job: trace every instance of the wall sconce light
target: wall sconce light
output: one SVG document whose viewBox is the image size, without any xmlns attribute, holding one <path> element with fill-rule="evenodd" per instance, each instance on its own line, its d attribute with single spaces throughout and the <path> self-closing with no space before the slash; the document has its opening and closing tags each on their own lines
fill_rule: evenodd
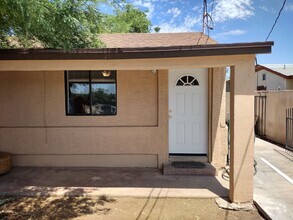
<svg viewBox="0 0 293 220">
<path fill-rule="evenodd" d="M 111 72 L 109 71 L 104 70 L 103 72 L 102 70 L 102 75 L 105 77 L 109 77 L 111 74 Z"/>
</svg>

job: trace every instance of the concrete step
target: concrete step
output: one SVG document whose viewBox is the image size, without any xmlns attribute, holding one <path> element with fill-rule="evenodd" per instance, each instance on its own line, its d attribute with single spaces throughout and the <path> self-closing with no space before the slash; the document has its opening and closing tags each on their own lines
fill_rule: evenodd
<svg viewBox="0 0 293 220">
<path fill-rule="evenodd" d="M 172 166 L 170 162 L 163 164 L 163 174 L 166 175 L 186 175 L 205 176 L 217 176 L 217 170 L 212 164 L 208 163 L 203 163 L 207 166 L 204 168 L 176 168 Z"/>
</svg>

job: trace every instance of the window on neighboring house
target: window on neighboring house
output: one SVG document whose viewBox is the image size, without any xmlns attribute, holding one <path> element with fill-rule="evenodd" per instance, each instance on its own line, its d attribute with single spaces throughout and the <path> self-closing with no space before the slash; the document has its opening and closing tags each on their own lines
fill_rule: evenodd
<svg viewBox="0 0 293 220">
<path fill-rule="evenodd" d="M 67 115 L 116 115 L 117 108 L 116 85 L 116 71 L 111 70 L 109 71 L 98 70 L 98 71 L 65 71 L 66 87 L 66 111 Z"/>
<path fill-rule="evenodd" d="M 265 81 L 266 79 L 266 74 L 262 74 L 262 80 Z"/>
</svg>

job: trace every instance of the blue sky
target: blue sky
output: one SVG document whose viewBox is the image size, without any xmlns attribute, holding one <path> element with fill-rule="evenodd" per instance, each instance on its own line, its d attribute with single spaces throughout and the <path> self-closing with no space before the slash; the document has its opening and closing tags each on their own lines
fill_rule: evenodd
<svg viewBox="0 0 293 220">
<path fill-rule="evenodd" d="M 268 34 L 282 5 L 283 0 L 207 0 L 208 4 L 208 11 L 212 16 L 214 23 L 214 30 L 210 30 L 210 36 L 221 43 L 252 42 L 256 42 L 265 41 Z M 179 32 L 202 31 L 202 0 L 126 0 L 137 7 L 147 12 L 147 16 L 151 20 L 153 28 L 157 26 L 161 27 L 160 32 Z M 272 54 L 258 55 L 258 63 L 262 64 L 275 63 L 281 64 L 288 63 L 293 63 L 293 0 L 288 0 L 276 26 L 268 40 L 274 42 Z"/>
</svg>

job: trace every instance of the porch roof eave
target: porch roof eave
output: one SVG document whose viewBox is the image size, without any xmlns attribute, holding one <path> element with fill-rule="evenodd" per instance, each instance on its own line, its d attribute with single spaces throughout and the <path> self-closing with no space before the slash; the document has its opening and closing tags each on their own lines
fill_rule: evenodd
<svg viewBox="0 0 293 220">
<path fill-rule="evenodd" d="M 164 58 L 189 57 L 193 57 L 236 55 L 271 53 L 271 47 L 275 44 L 271 40 L 266 42 L 239 43 L 223 44 L 199 45 L 182 46 L 164 47 L 129 48 L 110 48 L 88 49 L 67 50 L 57 49 L 0 49 L 0 60 L 107 60 L 130 59 Z"/>
</svg>

